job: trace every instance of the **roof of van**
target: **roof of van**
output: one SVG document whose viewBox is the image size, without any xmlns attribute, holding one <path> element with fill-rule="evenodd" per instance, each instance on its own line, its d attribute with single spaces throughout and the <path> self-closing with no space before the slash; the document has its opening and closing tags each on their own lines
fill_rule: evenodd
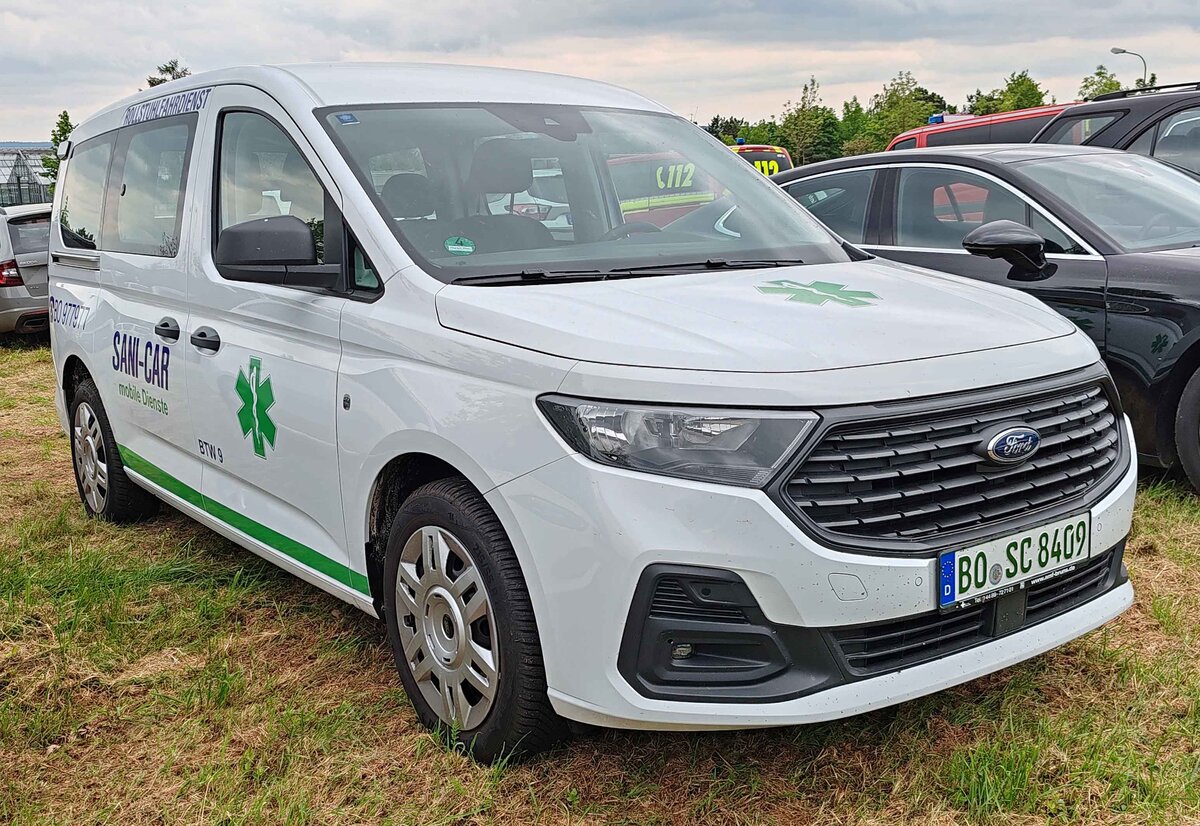
<svg viewBox="0 0 1200 826">
<path fill-rule="evenodd" d="M 28 204 L 12 205 L 0 207 L 0 216 L 15 217 L 22 217 L 42 213 L 49 213 L 52 208 L 52 204 L 48 203 L 39 203 L 35 204 Z"/>
<path fill-rule="evenodd" d="M 285 107 L 292 105 L 310 109 L 320 106 L 434 102 L 535 103 L 614 107 L 667 112 L 661 104 L 634 92 L 610 84 L 558 74 L 501 68 L 436 64 L 378 62 L 374 63 L 327 63 L 243 66 L 205 72 L 161 84 L 111 104 L 86 120 L 83 125 L 136 104 L 191 90 L 227 84 L 244 84 L 259 88 L 275 96 Z M 81 137 L 113 127 L 107 125 L 98 129 L 80 129 Z"/>
</svg>

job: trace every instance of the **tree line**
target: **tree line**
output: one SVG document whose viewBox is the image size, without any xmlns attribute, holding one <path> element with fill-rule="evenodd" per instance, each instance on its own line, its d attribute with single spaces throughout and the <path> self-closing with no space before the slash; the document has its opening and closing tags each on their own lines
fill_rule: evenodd
<svg viewBox="0 0 1200 826">
<path fill-rule="evenodd" d="M 804 83 L 796 100 L 787 102 L 779 116 L 753 122 L 734 116 L 714 115 L 706 129 L 727 144 L 733 144 L 740 138 L 751 144 L 777 145 L 786 148 L 797 165 L 884 150 L 895 136 L 907 130 L 927 124 L 930 116 L 939 113 L 985 115 L 1027 108 L 1057 102 L 1026 70 L 1008 74 L 1001 86 L 988 91 L 977 88 L 961 107 L 951 104 L 941 95 L 921 85 L 910 71 L 900 71 L 864 104 L 855 96 L 842 105 L 840 114 L 823 102 L 818 81 L 813 77 Z M 1079 99 L 1087 99 L 1124 88 L 1116 76 L 1102 64 L 1083 79 L 1078 92 Z M 1155 85 L 1156 77 L 1152 75 L 1144 84 L 1140 78 L 1135 86 Z"/>
</svg>

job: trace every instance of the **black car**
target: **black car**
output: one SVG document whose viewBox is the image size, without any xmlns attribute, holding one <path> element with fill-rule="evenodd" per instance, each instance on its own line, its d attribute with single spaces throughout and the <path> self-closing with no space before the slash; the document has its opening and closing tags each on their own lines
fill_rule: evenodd
<svg viewBox="0 0 1200 826">
<path fill-rule="evenodd" d="M 1026 144 L 950 147 L 864 155 L 809 165 L 771 178 L 845 240 L 881 257 L 1026 290 L 1063 314 L 1091 336 L 1111 369 L 1130 417 L 1143 462 L 1165 467 L 1180 463 L 1195 487 L 1200 485 L 1200 177 L 1141 155 L 1088 147 Z"/>
<path fill-rule="evenodd" d="M 1036 143 L 1083 145 L 1114 148 L 1154 157 L 1200 173 L 1200 84 L 1190 83 L 1121 91 L 1099 96 L 1090 101 L 1069 107 L 1047 124 L 1032 140 Z"/>
</svg>

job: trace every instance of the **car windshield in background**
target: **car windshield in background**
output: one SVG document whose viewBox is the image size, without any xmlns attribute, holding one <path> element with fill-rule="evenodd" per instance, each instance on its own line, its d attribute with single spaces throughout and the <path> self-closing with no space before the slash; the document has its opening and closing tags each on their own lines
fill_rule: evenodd
<svg viewBox="0 0 1200 826">
<path fill-rule="evenodd" d="M 1068 203 L 1129 252 L 1186 247 L 1200 244 L 1200 180 L 1169 165 L 1137 155 L 1104 153 L 1040 159 L 1018 164 L 1022 173 Z"/>
<path fill-rule="evenodd" d="M 500 104 L 460 106 L 429 105 L 326 109 L 321 113 L 335 141 L 401 242 L 443 280 L 482 275 L 606 275 L 632 269 L 647 274 L 775 262 L 816 264 L 850 260 L 835 238 L 762 175 L 687 121 L 664 114 L 554 105 Z"/>
<path fill-rule="evenodd" d="M 50 218 L 48 214 L 32 218 L 10 221 L 8 228 L 15 256 L 33 253 L 48 253 Z"/>
</svg>

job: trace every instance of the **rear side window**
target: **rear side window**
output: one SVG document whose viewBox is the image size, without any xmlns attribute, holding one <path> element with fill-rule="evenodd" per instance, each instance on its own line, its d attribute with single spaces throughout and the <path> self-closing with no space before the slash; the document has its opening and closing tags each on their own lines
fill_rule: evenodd
<svg viewBox="0 0 1200 826">
<path fill-rule="evenodd" d="M 296 145 L 280 127 L 263 115 L 249 112 L 228 112 L 222 118 L 218 183 L 219 229 L 260 218 L 290 214 L 304 221 L 312 232 L 319 262 L 324 262 L 324 190 Z"/>
<path fill-rule="evenodd" d="M 20 219 L 10 219 L 8 226 L 14 255 L 21 255 L 48 251 L 50 219 L 48 215 L 42 215 Z"/>
<path fill-rule="evenodd" d="M 190 114 L 148 122 L 122 131 L 119 136 L 117 155 L 109 187 L 111 215 L 101 247 L 108 251 L 173 257 L 178 253 L 188 164 L 198 115 Z"/>
<path fill-rule="evenodd" d="M 989 139 L 990 143 L 1028 143 L 1052 119 L 1053 115 L 1028 117 L 1005 121 L 996 122 L 992 124 Z"/>
<path fill-rule="evenodd" d="M 917 138 L 913 137 L 897 142 L 894 146 L 890 147 L 892 151 L 904 150 L 916 148 L 917 142 Z"/>
<path fill-rule="evenodd" d="M 865 243 L 865 227 L 869 196 L 875 175 L 875 170 L 855 170 L 801 181 L 786 187 L 785 191 L 832 230 L 851 243 L 860 244 Z"/>
<path fill-rule="evenodd" d="M 1162 121 L 1159 127 L 1152 155 L 1159 159 L 1194 172 L 1200 172 L 1200 108 L 1192 108 L 1177 113 Z"/>
<path fill-rule="evenodd" d="M 1088 142 L 1120 117 L 1122 113 L 1096 113 L 1098 114 L 1082 115 L 1061 118 L 1051 126 L 1048 132 L 1039 142 L 1069 145 L 1082 145 Z"/>
<path fill-rule="evenodd" d="M 72 152 L 62 184 L 63 191 L 60 212 L 60 220 L 63 241 L 66 246 L 79 249 L 97 249 L 97 243 L 100 232 L 106 180 L 113 147 L 113 135 L 105 135 L 81 143 Z"/>
<path fill-rule="evenodd" d="M 979 143 L 988 143 L 990 139 L 991 123 L 982 125 L 959 128 L 936 132 L 926 134 L 925 146 L 930 147 L 956 145 L 963 145 Z"/>
</svg>

